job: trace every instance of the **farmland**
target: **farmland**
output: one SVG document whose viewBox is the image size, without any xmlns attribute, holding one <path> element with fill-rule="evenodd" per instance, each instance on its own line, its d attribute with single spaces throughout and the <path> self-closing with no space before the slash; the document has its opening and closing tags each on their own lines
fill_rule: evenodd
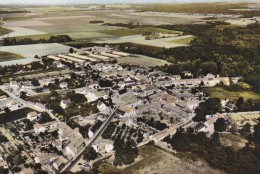
<svg viewBox="0 0 260 174">
<path fill-rule="evenodd" d="M 217 97 L 221 99 L 227 99 L 236 100 L 240 97 L 243 97 L 244 99 L 245 100 L 250 99 L 250 98 L 257 101 L 260 101 L 260 94 L 250 91 L 228 91 L 223 88 L 219 87 L 214 87 L 210 88 L 203 88 L 202 91 L 209 95 L 211 97 Z"/>
<path fill-rule="evenodd" d="M 13 53 L 16 54 L 24 56 L 22 57 L 30 58 L 34 58 L 35 56 L 36 55 L 41 56 L 51 54 L 68 52 L 71 47 L 56 43 L 51 43 L 49 44 L 40 44 L 24 45 L 8 46 L 0 47 L 0 51 Z"/>
<path fill-rule="evenodd" d="M 132 56 L 125 57 L 119 58 L 117 59 L 118 63 L 124 64 L 137 65 L 145 67 L 152 67 L 165 65 L 166 64 L 170 64 L 166 61 L 161 59 L 158 59 L 146 56 L 138 55 L 134 55 Z"/>
<path fill-rule="evenodd" d="M 193 36 L 190 36 L 192 37 L 188 37 L 179 39 L 174 39 L 168 42 L 171 42 L 169 43 L 180 44 L 189 45 L 191 41 L 195 38 L 197 37 Z"/>
<path fill-rule="evenodd" d="M 179 36 L 172 38 L 166 38 L 150 40 L 146 40 L 145 37 L 146 36 L 138 35 L 133 35 L 129 36 L 125 36 L 116 38 L 109 38 L 103 39 L 100 41 L 95 41 L 95 43 L 128 43 L 126 42 L 134 43 L 142 45 L 147 45 L 155 47 L 161 47 L 170 48 L 183 46 L 187 46 L 186 44 L 182 44 L 169 42 L 170 41 L 180 39 L 184 39 L 189 38 L 192 36 L 190 35 L 183 36 Z"/>
<path fill-rule="evenodd" d="M 206 173 L 213 174 L 222 173 L 218 171 L 213 169 L 212 169 L 202 162 L 197 162 L 189 163 L 176 157 L 173 155 L 157 148 L 151 145 L 147 145 L 140 148 L 139 149 L 139 153 L 142 158 L 142 159 L 129 167 L 128 167 L 123 171 L 127 174 L 156 173 L 166 173 L 164 174 L 177 173 L 187 174 L 194 173 Z"/>
<path fill-rule="evenodd" d="M 249 113 L 245 112 L 242 112 L 238 113 L 233 113 L 227 114 L 227 117 L 231 119 L 237 126 L 239 128 L 240 128 L 247 123 L 249 123 L 251 125 L 256 125 L 258 122 L 258 120 L 256 119 L 260 118 L 260 112 L 255 112 Z"/>
<path fill-rule="evenodd" d="M 111 35 L 120 37 L 124 36 L 137 35 L 142 34 L 146 32 L 161 32 L 173 34 L 177 33 L 178 34 L 182 34 L 182 32 L 170 30 L 163 29 L 152 27 L 138 27 L 140 28 L 127 29 L 111 30 L 99 31 L 102 33 Z"/>
<path fill-rule="evenodd" d="M 23 57 L 18 55 L 7 52 L 0 52 L 0 62 L 9 61 L 14 60 L 23 59 Z"/>
</svg>

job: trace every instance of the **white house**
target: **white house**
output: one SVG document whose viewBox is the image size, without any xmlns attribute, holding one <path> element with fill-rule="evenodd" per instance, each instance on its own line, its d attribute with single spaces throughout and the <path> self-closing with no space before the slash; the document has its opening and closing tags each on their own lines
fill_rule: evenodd
<svg viewBox="0 0 260 174">
<path fill-rule="evenodd" d="M 44 133 L 46 130 L 46 128 L 40 124 L 39 123 L 35 123 L 37 124 L 34 124 L 34 130 L 36 134 Z"/>
<path fill-rule="evenodd" d="M 68 85 L 68 83 L 66 82 L 62 82 L 61 84 L 60 82 L 60 86 L 59 84 L 60 88 L 65 89 L 67 89 Z"/>
<path fill-rule="evenodd" d="M 107 109 L 109 107 L 105 106 L 107 105 L 102 102 L 98 102 L 97 105 L 97 107 L 99 110 L 101 112 Z"/>
<path fill-rule="evenodd" d="M 69 105 L 71 103 L 70 99 L 66 99 L 68 100 L 61 100 L 60 106 L 64 109 L 66 109 Z"/>
<path fill-rule="evenodd" d="M 84 139 L 82 138 L 78 138 L 80 139 L 74 139 L 74 141 L 73 141 L 69 144 L 66 146 L 66 153 L 73 156 L 73 157 L 77 155 L 76 154 L 84 148 L 85 144 Z"/>
<path fill-rule="evenodd" d="M 113 144 L 106 144 L 105 147 L 105 152 L 109 153 L 110 152 L 114 149 L 114 148 Z"/>
<path fill-rule="evenodd" d="M 38 116 L 38 115 L 34 110 L 33 112 L 29 112 L 27 115 L 27 119 L 29 119 L 31 121 L 36 120 Z"/>
</svg>

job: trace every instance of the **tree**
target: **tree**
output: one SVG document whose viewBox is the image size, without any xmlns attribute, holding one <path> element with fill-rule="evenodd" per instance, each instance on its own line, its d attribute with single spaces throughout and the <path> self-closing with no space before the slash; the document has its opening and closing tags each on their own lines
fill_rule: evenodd
<svg viewBox="0 0 260 174">
<path fill-rule="evenodd" d="M 246 123 L 239 131 L 242 137 L 243 135 L 244 138 L 248 138 L 248 137 L 251 133 L 251 124 L 250 123 Z"/>
<path fill-rule="evenodd" d="M 221 100 L 218 98 L 210 98 L 205 101 L 200 103 L 198 107 L 195 110 L 196 115 L 193 119 L 193 120 L 198 122 L 200 121 L 204 121 L 202 122 L 206 121 L 206 115 L 210 115 L 215 114 L 218 112 L 221 112 L 222 105 L 221 104 Z"/>
<path fill-rule="evenodd" d="M 47 112 L 42 112 L 40 116 L 40 119 L 37 121 L 41 124 L 49 122 L 53 120 Z"/>
<path fill-rule="evenodd" d="M 226 126 L 227 128 L 226 122 L 224 118 L 218 118 L 216 122 L 214 124 L 214 130 L 219 132 L 226 131 Z"/>
<path fill-rule="evenodd" d="M 8 174 L 9 173 L 9 169 L 8 168 L 0 167 L 0 173 L 3 174 Z"/>
<path fill-rule="evenodd" d="M 58 97 L 59 95 L 59 93 L 57 91 L 53 90 L 51 90 L 50 95 L 52 97 Z"/>
<path fill-rule="evenodd" d="M 33 86 L 40 86 L 40 84 L 38 80 L 34 78 L 33 78 L 31 83 L 32 83 Z"/>
<path fill-rule="evenodd" d="M 25 161 L 25 160 L 21 154 L 17 154 L 14 158 L 13 161 L 15 165 L 19 165 L 24 163 Z"/>
<path fill-rule="evenodd" d="M 74 49 L 72 48 L 70 48 L 69 51 L 69 53 L 74 53 Z"/>
<path fill-rule="evenodd" d="M 86 159 L 90 161 L 91 160 L 95 160 L 98 156 L 98 155 L 93 147 L 87 147 L 84 152 L 83 155 L 85 160 Z"/>
<path fill-rule="evenodd" d="M 254 126 L 253 140 L 255 144 L 255 154 L 259 161 L 260 159 L 260 120 L 259 120 L 258 124 Z"/>
<path fill-rule="evenodd" d="M 214 62 L 204 62 L 204 64 L 203 62 L 201 66 L 202 68 L 202 73 L 203 75 L 207 75 L 208 73 L 217 74 L 217 68 L 218 68 L 216 63 Z"/>
</svg>

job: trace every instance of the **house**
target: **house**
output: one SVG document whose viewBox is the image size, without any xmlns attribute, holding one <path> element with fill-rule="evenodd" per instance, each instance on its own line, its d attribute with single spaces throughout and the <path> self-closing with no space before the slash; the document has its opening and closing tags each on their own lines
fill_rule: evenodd
<svg viewBox="0 0 260 174">
<path fill-rule="evenodd" d="M 85 95 L 85 97 L 86 97 L 88 102 L 90 103 L 95 101 L 99 99 L 98 98 L 95 93 L 91 92 L 87 92 Z"/>
<path fill-rule="evenodd" d="M 55 139 L 52 143 L 52 145 L 58 149 L 58 150 L 62 150 L 62 142 L 57 139 Z"/>
<path fill-rule="evenodd" d="M 68 83 L 66 82 L 61 82 L 63 83 L 59 83 L 61 84 L 59 85 L 61 89 L 67 89 L 68 85 Z"/>
<path fill-rule="evenodd" d="M 21 89 L 31 89 L 32 88 L 32 84 L 31 81 L 25 81 L 27 82 L 22 82 Z"/>
<path fill-rule="evenodd" d="M 109 153 L 110 152 L 114 149 L 114 148 L 113 144 L 106 144 L 105 147 L 105 152 Z"/>
<path fill-rule="evenodd" d="M 134 110 L 132 110 L 134 109 L 128 106 L 120 106 L 118 110 L 117 111 L 117 112 L 121 118 L 126 117 L 131 117 L 137 114 L 136 113 Z"/>
<path fill-rule="evenodd" d="M 69 99 L 65 100 L 61 100 L 60 106 L 64 109 L 65 109 L 70 105 L 71 101 L 72 100 Z"/>
<path fill-rule="evenodd" d="M 160 100 L 162 104 L 169 104 L 170 105 L 174 104 L 177 100 L 177 98 L 172 95 L 165 93 L 164 93 L 160 96 Z"/>
<path fill-rule="evenodd" d="M 176 102 L 176 105 L 182 108 L 186 107 L 187 103 L 185 101 L 179 100 Z"/>
<path fill-rule="evenodd" d="M 60 171 L 65 165 L 68 161 L 68 160 L 62 157 L 59 157 L 53 161 L 52 166 L 55 170 L 56 171 Z"/>
<path fill-rule="evenodd" d="M 46 128 L 40 124 L 39 123 L 35 123 L 34 126 L 34 130 L 36 134 L 44 133 L 46 130 Z"/>
<path fill-rule="evenodd" d="M 36 154 L 36 156 L 34 158 L 35 163 L 39 163 L 43 165 L 48 165 L 53 161 L 58 158 L 58 155 L 54 153 L 39 153 L 41 154 Z"/>
<path fill-rule="evenodd" d="M 83 138 L 78 138 L 80 139 L 75 139 L 70 143 L 66 146 L 66 153 L 74 157 L 76 156 L 76 154 L 80 152 L 85 146 L 85 142 Z"/>
<path fill-rule="evenodd" d="M 104 103 L 99 101 L 97 104 L 97 107 L 99 110 L 101 112 L 107 109 L 109 107 L 107 107 L 105 103 L 104 105 Z"/>
<path fill-rule="evenodd" d="M 36 120 L 39 115 L 34 111 L 33 112 L 29 112 L 27 115 L 27 119 L 29 119 L 31 121 Z"/>
<path fill-rule="evenodd" d="M 19 84 L 15 81 L 10 81 L 10 83 L 9 84 L 11 88 L 18 88 L 19 86 Z"/>
</svg>

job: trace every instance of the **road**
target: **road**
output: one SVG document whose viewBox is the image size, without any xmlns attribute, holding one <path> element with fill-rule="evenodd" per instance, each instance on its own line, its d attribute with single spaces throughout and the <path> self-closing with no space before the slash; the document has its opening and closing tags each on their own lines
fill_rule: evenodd
<svg viewBox="0 0 260 174">
<path fill-rule="evenodd" d="M 19 102 L 25 107 L 26 107 L 30 108 L 39 112 L 47 112 L 50 116 L 50 117 L 54 119 L 58 122 L 61 122 L 58 118 L 54 116 L 52 112 L 49 110 L 45 110 L 37 108 L 31 105 L 31 104 L 17 96 L 12 93 L 6 89 L 5 88 L 4 86 L 0 86 L 0 89 L 10 96 L 12 98 Z"/>
<path fill-rule="evenodd" d="M 85 149 L 87 147 L 94 143 L 99 136 L 103 133 L 113 118 L 113 117 L 115 113 L 119 107 L 119 105 L 117 105 L 111 112 L 109 117 L 103 122 L 99 129 L 95 132 L 94 136 L 90 139 L 85 141 L 86 145 L 85 148 L 82 149 L 62 170 L 61 172 L 65 171 L 69 169 L 79 160 Z M 29 103 L 17 96 L 7 90 L 4 86 L 0 86 L 0 89 L 10 96 L 12 98 L 18 101 L 26 107 L 30 108 L 39 112 L 46 112 L 54 119 L 58 122 L 61 122 L 58 118 L 54 116 L 50 110 L 45 110 L 37 108 L 33 106 Z"/>
<path fill-rule="evenodd" d="M 64 168 L 63 168 L 61 172 L 67 171 L 71 169 L 72 165 L 73 166 L 80 160 L 81 156 L 86 148 L 95 142 L 98 137 L 103 133 L 113 118 L 113 117 L 115 113 L 119 107 L 119 105 L 115 106 L 114 110 L 111 112 L 109 117 L 104 121 L 100 127 L 95 133 L 92 138 L 89 138 L 91 139 L 85 141 L 86 145 L 85 148 L 84 148 L 74 157 L 73 158 L 71 161 L 72 162 L 67 163 Z"/>
</svg>

